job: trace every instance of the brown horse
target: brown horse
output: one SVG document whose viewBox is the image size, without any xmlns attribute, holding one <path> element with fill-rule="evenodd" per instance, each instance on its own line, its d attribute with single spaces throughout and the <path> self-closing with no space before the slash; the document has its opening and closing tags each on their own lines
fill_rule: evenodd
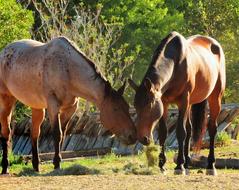
<svg viewBox="0 0 239 190">
<path fill-rule="evenodd" d="M 196 143 L 200 138 L 204 122 L 207 102 L 209 103 L 210 111 L 210 119 L 208 124 L 208 128 L 210 137 L 210 150 L 208 158 L 207 174 L 216 174 L 216 170 L 214 166 L 215 161 L 214 150 L 214 139 L 217 129 L 217 120 L 221 107 L 221 100 L 225 87 L 225 60 L 223 51 L 219 43 L 212 38 L 198 35 L 186 39 L 177 32 L 172 32 L 166 38 L 162 40 L 155 52 L 151 63 L 139 87 L 132 81 L 130 81 L 131 86 L 136 90 L 134 104 L 137 114 L 136 127 L 138 140 L 145 145 L 149 144 L 152 129 L 159 119 L 159 139 L 162 150 L 159 156 L 159 166 L 162 170 L 166 160 L 164 151 L 167 132 L 166 121 L 168 105 L 171 103 L 177 104 L 179 111 L 178 122 L 176 132 L 179 148 L 177 161 L 177 165 L 175 169 L 175 173 L 184 174 L 188 166 L 190 160 L 189 155 L 189 150 L 192 125 L 193 127 L 193 139 Z M 190 115 L 192 112 L 193 124 L 191 124 Z"/>
<path fill-rule="evenodd" d="M 134 124 L 129 115 L 129 107 L 122 96 L 125 88 L 125 84 L 117 91 L 113 89 L 108 81 L 103 78 L 96 68 L 93 62 L 91 61 L 81 52 L 66 37 L 58 37 L 45 44 L 31 40 L 23 40 L 12 43 L 0 52 L 0 110 L 1 136 L 3 152 L 2 165 L 2 174 L 7 173 L 8 164 L 8 160 L 7 156 L 8 152 L 8 145 L 10 130 L 10 124 L 12 109 L 17 99 L 26 105 L 31 107 L 32 111 L 32 126 L 31 130 L 32 150 L 32 162 L 34 170 L 39 171 L 38 145 L 38 139 L 40 131 L 40 126 L 44 118 L 45 112 L 47 108 L 54 138 L 55 154 L 53 162 L 55 169 L 60 167 L 60 161 L 61 159 L 60 150 L 64 135 L 69 121 L 77 107 L 78 101 L 77 97 L 81 97 L 92 102 L 99 108 L 101 120 L 104 126 L 116 135 L 127 144 L 133 144 L 136 140 L 136 130 Z"/>
</svg>

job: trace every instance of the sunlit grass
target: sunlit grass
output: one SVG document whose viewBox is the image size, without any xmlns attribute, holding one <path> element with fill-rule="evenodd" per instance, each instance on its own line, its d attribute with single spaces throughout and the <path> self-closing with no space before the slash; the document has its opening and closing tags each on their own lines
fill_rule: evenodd
<svg viewBox="0 0 239 190">
<path fill-rule="evenodd" d="M 21 156 L 15 156 L 11 153 L 9 157 L 10 159 L 10 174 L 17 176 L 38 176 L 77 175 L 84 175 L 88 174 L 92 175 L 97 174 L 105 175 L 110 174 L 123 174 L 130 175 L 128 174 L 141 175 L 160 175 L 161 173 L 158 167 L 158 159 L 159 149 L 158 145 L 150 145 L 149 147 L 145 147 L 144 150 L 137 155 L 127 156 L 120 156 L 113 153 L 108 154 L 104 156 L 89 157 L 81 158 L 70 161 L 63 161 L 61 164 L 61 169 L 54 171 L 51 161 L 40 164 L 40 172 L 38 173 L 33 171 L 31 162 L 29 161 L 23 160 Z M 230 146 L 217 147 L 215 150 L 216 157 L 239 157 L 239 147 L 238 143 L 231 143 Z M 173 170 L 176 166 L 173 160 L 176 150 L 171 150 L 166 152 L 167 161 L 165 167 L 169 173 L 173 173 Z M 199 153 L 205 156 L 209 155 L 208 154 L 208 149 L 204 149 Z M 221 170 L 222 172 L 231 173 L 235 172 L 235 170 L 230 169 L 226 170 Z M 191 173 L 197 173 L 199 169 L 193 169 Z"/>
</svg>

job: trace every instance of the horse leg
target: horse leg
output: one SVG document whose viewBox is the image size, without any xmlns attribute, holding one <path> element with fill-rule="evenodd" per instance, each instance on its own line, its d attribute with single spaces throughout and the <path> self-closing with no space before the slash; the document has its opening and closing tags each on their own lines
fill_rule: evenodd
<svg viewBox="0 0 239 190">
<path fill-rule="evenodd" d="M 65 134 L 67 130 L 69 122 L 76 110 L 78 106 L 78 100 L 76 103 L 71 106 L 66 108 L 62 110 L 61 111 L 60 119 L 61 123 L 62 133 L 63 135 L 60 146 L 62 149 L 62 145 L 66 134 Z"/>
<path fill-rule="evenodd" d="M 7 174 L 8 172 L 8 167 L 9 163 L 8 158 L 8 146 L 10 139 L 10 130 L 11 132 L 10 125 L 12 110 L 12 108 L 16 101 L 14 97 L 1 94 L 0 97 L 0 113 L 1 131 L 2 150 L 2 164 L 1 162 L 2 168 L 2 174 Z"/>
<path fill-rule="evenodd" d="M 165 141 L 167 137 L 167 126 L 165 120 L 166 122 L 167 114 L 167 105 L 164 105 L 164 113 L 162 118 L 160 119 L 159 124 L 158 133 L 159 143 L 161 147 L 161 151 L 159 155 L 159 165 L 161 172 L 165 172 L 164 166 L 166 162 L 165 147 Z"/>
<path fill-rule="evenodd" d="M 184 152 L 185 160 L 184 167 L 186 170 L 186 174 L 189 175 L 189 168 L 190 160 L 191 160 L 189 155 L 190 149 L 190 144 L 191 136 L 192 126 L 190 118 L 190 116 L 188 116 L 186 127 L 186 136 L 184 148 Z"/>
<path fill-rule="evenodd" d="M 185 94 L 181 103 L 181 104 L 178 105 L 179 109 L 178 123 L 177 126 L 176 131 L 176 135 L 178 142 L 178 150 L 177 165 L 175 169 L 175 174 L 181 174 L 185 175 L 185 170 L 184 165 L 185 161 L 184 152 L 184 145 L 186 137 L 186 125 L 189 108 L 189 94 Z"/>
<path fill-rule="evenodd" d="M 208 128 L 210 139 L 210 148 L 208 158 L 208 164 L 206 174 L 211 175 L 217 175 L 216 169 L 215 167 L 215 163 L 214 146 L 214 142 L 217 131 L 217 125 L 218 127 L 217 120 L 217 119 L 220 113 L 221 107 L 221 97 L 222 95 L 218 94 L 220 95 L 213 93 L 208 99 L 209 106 L 210 110 L 210 118 L 208 124 Z"/>
<path fill-rule="evenodd" d="M 62 133 L 60 119 L 60 105 L 57 99 L 54 95 L 53 95 L 48 98 L 48 105 L 47 110 L 48 108 L 49 117 L 52 128 L 52 133 L 54 141 L 55 153 L 53 160 L 54 168 L 55 169 L 56 169 L 60 168 L 61 156 L 60 152 L 60 148 L 62 137 Z"/>
<path fill-rule="evenodd" d="M 32 152 L 32 165 L 35 171 L 39 172 L 39 165 L 38 148 L 38 140 L 40 132 L 40 128 L 42 123 L 44 119 L 45 114 L 45 110 L 43 109 L 33 109 L 32 107 L 32 121 L 31 134 Z"/>
</svg>

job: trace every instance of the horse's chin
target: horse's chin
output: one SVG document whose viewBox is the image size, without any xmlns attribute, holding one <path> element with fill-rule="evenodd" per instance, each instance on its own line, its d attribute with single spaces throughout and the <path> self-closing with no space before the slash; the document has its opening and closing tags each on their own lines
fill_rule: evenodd
<svg viewBox="0 0 239 190">
<path fill-rule="evenodd" d="M 137 139 L 135 138 L 126 138 L 122 135 L 118 136 L 119 140 L 125 145 L 130 145 L 135 144 Z"/>
</svg>

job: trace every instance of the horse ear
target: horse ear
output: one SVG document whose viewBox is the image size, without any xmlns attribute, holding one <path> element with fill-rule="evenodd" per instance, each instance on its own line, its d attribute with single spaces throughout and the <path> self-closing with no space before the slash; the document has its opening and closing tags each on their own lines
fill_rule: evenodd
<svg viewBox="0 0 239 190">
<path fill-rule="evenodd" d="M 126 85 L 126 79 L 123 84 L 118 90 L 118 92 L 117 90 L 118 94 L 122 96 L 124 92 Z"/>
<path fill-rule="evenodd" d="M 152 88 L 153 86 L 153 84 L 149 78 L 146 78 L 144 82 L 144 85 L 149 92 Z"/>
<path fill-rule="evenodd" d="M 136 91 L 137 91 L 138 87 L 138 86 L 132 79 L 128 79 L 128 82 L 132 88 Z"/>
<path fill-rule="evenodd" d="M 168 43 L 164 51 L 164 56 L 167 58 L 173 59 L 175 63 L 179 63 L 182 58 L 184 54 L 185 49 L 184 51 L 183 37 L 179 35 L 177 35 L 171 39 Z"/>
<path fill-rule="evenodd" d="M 110 81 L 106 81 L 105 88 L 105 94 L 108 95 L 111 93 L 112 89 L 111 84 L 108 82 Z"/>
</svg>

